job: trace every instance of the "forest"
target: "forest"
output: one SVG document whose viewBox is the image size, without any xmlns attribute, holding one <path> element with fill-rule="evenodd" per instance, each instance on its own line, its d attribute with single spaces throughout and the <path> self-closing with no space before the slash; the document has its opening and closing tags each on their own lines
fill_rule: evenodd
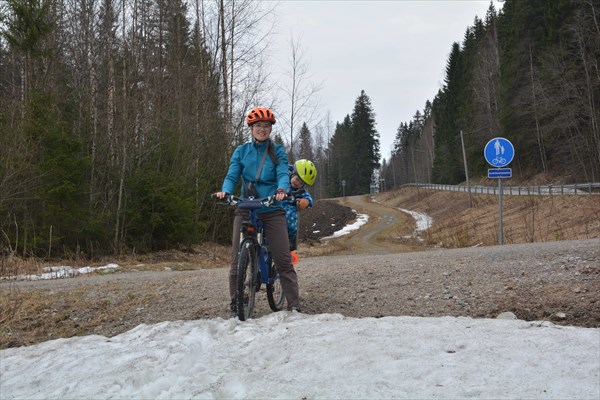
<svg viewBox="0 0 600 400">
<path fill-rule="evenodd" d="M 542 175 L 563 183 L 596 182 L 600 180 L 600 71 L 598 63 L 600 56 L 600 32 L 598 16 L 598 2 L 590 0 L 516 1 L 506 0 L 498 13 L 491 4 L 483 21 L 476 17 L 472 26 L 467 27 L 462 43 L 453 43 L 447 63 L 444 85 L 431 101 L 426 101 L 423 110 L 416 110 L 413 120 L 399 123 L 391 155 L 382 163 L 381 177 L 394 186 L 412 182 L 458 184 L 465 181 L 466 176 L 485 177 L 489 167 L 482 155 L 486 143 L 494 137 L 506 137 L 517 150 L 511 167 L 515 178 L 525 180 Z"/>
<path fill-rule="evenodd" d="M 600 181 L 600 69 L 600 29 L 594 0 L 506 0 L 500 12 L 491 5 L 483 21 L 476 17 L 461 43 L 451 44 L 444 85 L 409 122 L 400 122 L 391 155 L 381 155 L 375 113 L 367 92 L 358 93 L 353 107 L 343 121 L 330 122 L 328 114 L 315 116 L 310 104 L 317 87 L 303 86 L 305 70 L 297 43 L 291 47 L 290 85 L 275 96 L 268 78 L 268 40 L 277 11 L 275 3 L 246 0 L 5 0 L 0 5 L 0 256 L 92 258 L 110 254 L 137 253 L 190 246 L 207 241 L 226 242 L 230 237 L 230 211 L 211 200 L 209 195 L 219 189 L 233 149 L 250 138 L 243 119 L 251 107 L 289 105 L 279 114 L 275 140 L 286 145 L 290 161 L 307 157 L 316 163 L 320 175 L 311 191 L 316 199 L 369 193 L 370 187 L 385 179 L 387 190 L 410 182 L 461 183 L 468 174 L 484 176 L 487 167 L 480 154 L 486 142 L 497 135 L 509 138 L 518 150 L 512 165 L 514 176 L 523 180 L 543 173 L 567 183 Z M 464 143 L 466 163 L 460 146 Z"/>
</svg>

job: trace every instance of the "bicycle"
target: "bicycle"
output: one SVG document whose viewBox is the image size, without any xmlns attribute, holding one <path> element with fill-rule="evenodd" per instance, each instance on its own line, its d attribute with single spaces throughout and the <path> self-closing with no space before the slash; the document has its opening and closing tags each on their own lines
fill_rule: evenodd
<svg viewBox="0 0 600 400">
<path fill-rule="evenodd" d="M 256 199 L 252 197 L 242 198 L 232 195 L 227 195 L 222 204 L 238 207 L 241 210 L 248 211 L 248 219 L 242 222 L 240 233 L 240 244 L 238 253 L 236 303 L 237 307 L 237 315 L 240 321 L 250 319 L 253 315 L 256 295 L 262 284 L 266 285 L 267 300 L 271 309 L 276 312 L 282 310 L 285 297 L 279 275 L 276 270 L 268 246 L 268 240 L 264 234 L 264 223 L 258 218 L 257 210 L 264 206 L 269 207 L 275 202 L 275 196 Z M 294 200 L 294 195 L 285 198 L 284 200 Z"/>
<path fill-rule="evenodd" d="M 492 162 L 495 165 L 502 164 L 503 166 L 506 162 L 506 159 L 503 157 L 497 157 L 493 159 Z"/>
</svg>

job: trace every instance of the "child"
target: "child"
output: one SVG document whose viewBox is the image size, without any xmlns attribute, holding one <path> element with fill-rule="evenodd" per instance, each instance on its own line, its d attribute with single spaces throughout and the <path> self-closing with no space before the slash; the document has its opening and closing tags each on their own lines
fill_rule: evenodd
<svg viewBox="0 0 600 400">
<path fill-rule="evenodd" d="M 286 212 L 286 220 L 291 251 L 296 250 L 297 246 L 298 216 L 298 209 L 304 209 L 313 205 L 313 200 L 308 190 L 295 195 L 295 201 L 287 202 L 283 202 L 283 206 Z M 293 165 L 288 165 L 290 176 L 290 184 L 287 191 L 287 196 L 291 195 L 295 191 L 304 188 L 304 185 L 311 185 L 315 182 L 317 170 L 312 162 L 305 159 L 297 160 Z"/>
</svg>

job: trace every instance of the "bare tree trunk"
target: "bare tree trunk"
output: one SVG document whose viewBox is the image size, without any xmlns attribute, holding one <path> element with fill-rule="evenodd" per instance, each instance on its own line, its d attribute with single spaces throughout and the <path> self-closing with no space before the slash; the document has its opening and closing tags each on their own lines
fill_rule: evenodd
<svg viewBox="0 0 600 400">
<path fill-rule="evenodd" d="M 290 96 L 290 107 L 291 105 L 289 121 L 290 135 L 290 155 L 295 159 L 294 150 L 294 133 L 295 123 L 297 95 L 298 77 L 300 67 L 299 62 L 300 55 L 299 54 L 299 42 L 294 43 L 293 35 L 291 39 L 292 55 L 291 76 L 292 82 Z"/>
<path fill-rule="evenodd" d="M 115 251 L 119 254 L 121 253 L 121 234 L 120 223 L 121 211 L 123 203 L 124 186 L 126 167 L 126 147 L 125 142 L 123 142 L 122 151 L 122 163 L 120 172 L 120 176 L 118 194 L 118 200 L 117 207 L 115 229 L 114 242 L 114 247 Z"/>
<path fill-rule="evenodd" d="M 533 108 L 536 130 L 538 147 L 540 152 L 540 160 L 542 164 L 542 169 L 545 173 L 547 170 L 546 153 L 541 132 L 537 108 L 537 101 L 536 96 L 534 75 L 533 60 L 531 44 L 529 40 L 529 50 L 530 72 L 531 88 L 532 92 Z"/>
<path fill-rule="evenodd" d="M 93 32 L 94 30 L 93 5 L 90 5 L 88 10 L 83 11 L 88 18 L 85 25 L 85 41 L 87 50 L 85 55 L 89 72 L 90 98 L 90 112 L 92 128 L 91 131 L 91 162 L 90 185 L 90 209 L 94 208 L 96 194 L 97 188 L 96 177 L 98 138 L 98 125 L 99 121 L 98 112 L 98 82 L 96 64 L 94 57 L 94 52 L 93 44 L 95 41 Z"/>
<path fill-rule="evenodd" d="M 227 46 L 225 22 L 225 11 L 224 0 L 220 0 L 219 20 L 220 22 L 221 60 L 223 100 L 223 105 L 225 124 L 225 135 L 230 141 L 232 137 L 231 124 L 231 116 L 228 114 L 231 107 L 229 93 L 227 64 Z M 233 50 L 233 42 L 232 44 L 232 52 Z"/>
<path fill-rule="evenodd" d="M 229 107 L 227 110 L 227 120 L 226 120 L 229 124 L 233 124 L 233 104 L 234 82 L 234 76 L 235 58 L 234 53 L 235 43 L 236 13 L 235 7 L 236 3 L 235 0 L 231 0 L 231 13 L 230 52 L 230 57 L 229 64 L 230 62 L 229 92 L 231 99 L 229 103 Z"/>
<path fill-rule="evenodd" d="M 107 111 L 106 124 L 106 133 L 109 150 L 108 154 L 109 158 L 109 166 L 114 167 L 118 166 L 117 143 L 114 129 L 115 95 L 115 88 L 116 84 L 115 80 L 114 53 L 115 40 L 113 32 L 113 26 L 114 10 L 112 0 L 104 0 L 105 9 L 104 34 L 106 39 L 107 53 L 106 57 L 107 67 L 107 100 L 106 107 Z M 114 245 L 116 250 L 118 247 L 117 241 L 119 229 L 120 205 L 119 203 L 115 212 L 115 241 Z"/>
<path fill-rule="evenodd" d="M 300 40 L 295 41 L 292 35 L 290 40 L 291 50 L 291 63 L 289 72 L 290 84 L 289 88 L 283 89 L 288 93 L 290 106 L 289 115 L 286 122 L 289 129 L 289 150 L 290 158 L 294 159 L 296 155 L 294 152 L 294 140 L 295 123 L 298 119 L 309 125 L 313 122 L 317 107 L 316 103 L 313 107 L 309 107 L 310 102 L 314 100 L 314 97 L 321 88 L 322 85 L 308 85 L 307 81 L 309 77 L 309 68 L 303 59 L 303 51 L 300 44 Z"/>
<path fill-rule="evenodd" d="M 576 27 L 577 42 L 579 47 L 580 59 L 581 59 L 585 76 L 586 94 L 587 105 L 589 109 L 590 127 L 594 143 L 595 141 L 597 159 L 600 160 L 600 135 L 597 117 L 597 112 L 595 108 L 594 89 L 592 82 L 591 74 L 589 70 L 584 41 L 583 34 L 580 27 Z M 596 24 L 597 22 L 594 15 L 594 20 Z M 595 26 L 598 30 L 598 26 Z M 599 38 L 600 40 L 600 33 Z"/>
<path fill-rule="evenodd" d="M 596 11 L 594 5 L 594 1 L 592 0 L 588 0 L 588 4 L 589 4 L 591 10 L 591 14 L 593 19 L 594 25 L 596 29 L 596 33 L 600 38 L 600 27 L 598 21 L 598 19 L 596 15 Z"/>
</svg>

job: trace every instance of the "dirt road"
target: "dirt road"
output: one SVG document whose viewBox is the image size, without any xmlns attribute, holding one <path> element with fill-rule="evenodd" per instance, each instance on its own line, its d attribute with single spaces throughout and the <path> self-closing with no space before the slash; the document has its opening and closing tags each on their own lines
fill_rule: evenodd
<svg viewBox="0 0 600 400">
<path fill-rule="evenodd" d="M 415 316 L 461 316 L 477 318 L 494 318 L 500 313 L 511 312 L 523 320 L 549 320 L 557 324 L 596 327 L 600 324 L 600 255 L 597 238 L 589 239 L 450 249 L 432 248 L 413 238 L 415 223 L 411 217 L 394 208 L 371 202 L 370 196 L 355 196 L 340 201 L 360 213 L 369 214 L 369 222 L 357 231 L 311 248 L 300 248 L 301 259 L 297 268 L 300 284 L 302 311 L 309 314 L 338 313 L 350 317 Z M 150 324 L 164 321 L 220 318 L 228 318 L 227 267 L 204 269 L 200 253 L 189 263 L 197 269 L 177 270 L 175 259 L 170 268 L 163 258 L 160 270 L 150 265 L 139 264 L 125 272 L 50 281 L 0 282 L 0 348 L 30 344 L 60 337 L 95 334 L 111 336 L 127 331 L 142 323 Z M 271 313 L 264 294 L 257 295 L 256 318 Z"/>
<path fill-rule="evenodd" d="M 412 217 L 397 209 L 373 202 L 370 195 L 344 197 L 339 200 L 340 204 L 350 207 L 359 214 L 367 214 L 369 218 L 368 222 L 360 229 L 338 239 L 346 245 L 347 249 L 341 253 L 345 254 L 381 255 L 425 249 L 425 246 L 412 239 L 412 235 L 415 230 L 415 222 Z"/>
</svg>

